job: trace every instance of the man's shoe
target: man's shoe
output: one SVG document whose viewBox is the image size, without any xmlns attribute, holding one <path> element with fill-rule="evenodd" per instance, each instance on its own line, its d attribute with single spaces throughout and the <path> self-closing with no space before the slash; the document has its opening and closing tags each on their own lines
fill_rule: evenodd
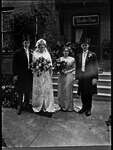
<svg viewBox="0 0 113 150">
<path fill-rule="evenodd" d="M 85 112 L 85 109 L 83 108 L 79 111 L 77 112 L 80 114 L 81 114 Z"/>
<path fill-rule="evenodd" d="M 21 106 L 19 106 L 21 105 L 17 106 L 17 114 L 20 115 L 22 110 Z"/>
<path fill-rule="evenodd" d="M 91 111 L 86 111 L 85 114 L 86 116 L 90 116 L 91 115 Z"/>
</svg>

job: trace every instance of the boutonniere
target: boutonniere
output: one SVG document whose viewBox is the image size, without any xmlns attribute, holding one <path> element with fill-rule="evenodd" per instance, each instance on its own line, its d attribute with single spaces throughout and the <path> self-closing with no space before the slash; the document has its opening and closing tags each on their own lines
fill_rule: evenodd
<svg viewBox="0 0 113 150">
<path fill-rule="evenodd" d="M 92 57 L 92 54 L 90 54 L 89 53 L 88 58 Z"/>
</svg>

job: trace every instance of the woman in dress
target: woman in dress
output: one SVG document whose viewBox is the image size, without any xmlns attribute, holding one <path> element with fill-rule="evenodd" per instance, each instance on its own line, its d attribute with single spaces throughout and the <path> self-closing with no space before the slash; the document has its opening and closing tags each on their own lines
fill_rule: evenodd
<svg viewBox="0 0 113 150">
<path fill-rule="evenodd" d="M 58 105 L 55 104 L 54 101 L 53 89 L 51 75 L 52 77 L 52 69 L 48 69 L 50 70 L 44 71 L 43 70 L 41 74 L 37 76 L 37 72 L 34 71 L 33 74 L 33 81 L 32 98 L 32 107 L 34 112 L 38 112 L 42 111 L 47 113 L 45 114 L 50 114 L 54 112 L 59 109 Z M 51 57 L 47 49 L 47 45 L 45 40 L 43 39 L 41 39 L 36 42 L 36 48 L 33 53 L 33 63 L 34 63 L 38 60 L 43 57 L 43 58 L 49 62 L 50 62 L 51 67 L 52 66 L 52 62 Z"/>
<path fill-rule="evenodd" d="M 72 111 L 74 110 L 73 101 L 73 83 L 74 79 L 73 81 L 74 76 L 73 72 L 75 71 L 75 59 L 73 57 L 69 56 L 69 49 L 68 47 L 64 47 L 63 56 L 64 57 L 60 57 L 59 60 L 59 61 L 63 62 L 62 61 L 66 62 L 67 65 L 66 66 L 64 73 L 60 73 L 59 75 L 58 84 L 58 101 L 59 105 L 63 111 Z"/>
</svg>

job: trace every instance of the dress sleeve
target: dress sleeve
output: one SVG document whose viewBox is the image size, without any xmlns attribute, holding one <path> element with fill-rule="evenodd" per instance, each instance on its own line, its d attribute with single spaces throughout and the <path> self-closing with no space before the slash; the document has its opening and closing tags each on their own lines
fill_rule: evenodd
<svg viewBox="0 0 113 150">
<path fill-rule="evenodd" d="M 75 71 L 76 71 L 76 67 L 75 60 L 72 56 L 72 70 Z"/>
</svg>

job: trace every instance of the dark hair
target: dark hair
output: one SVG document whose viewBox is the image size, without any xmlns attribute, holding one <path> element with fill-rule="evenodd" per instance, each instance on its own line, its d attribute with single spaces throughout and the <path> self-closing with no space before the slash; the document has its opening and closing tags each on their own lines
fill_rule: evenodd
<svg viewBox="0 0 113 150">
<path fill-rule="evenodd" d="M 67 51 L 71 51 L 69 49 L 69 46 L 64 46 L 63 49 L 64 52 L 66 48 L 67 49 L 69 50 Z"/>
</svg>

